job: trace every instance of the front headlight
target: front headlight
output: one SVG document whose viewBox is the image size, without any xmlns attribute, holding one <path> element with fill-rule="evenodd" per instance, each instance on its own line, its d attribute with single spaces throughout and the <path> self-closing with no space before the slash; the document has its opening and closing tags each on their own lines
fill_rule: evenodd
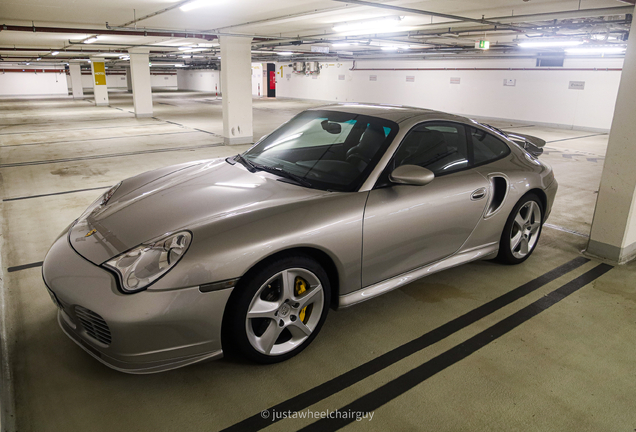
<svg viewBox="0 0 636 432">
<path fill-rule="evenodd" d="M 136 247 L 118 256 L 103 264 L 106 267 L 116 272 L 119 277 L 120 285 L 123 291 L 127 293 L 137 292 L 146 288 L 165 274 L 178 263 L 188 249 L 192 239 L 191 232 L 183 231 Z"/>
</svg>

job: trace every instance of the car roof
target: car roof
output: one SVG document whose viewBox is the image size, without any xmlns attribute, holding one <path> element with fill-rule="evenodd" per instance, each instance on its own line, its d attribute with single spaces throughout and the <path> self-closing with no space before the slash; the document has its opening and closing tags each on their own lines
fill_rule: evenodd
<svg viewBox="0 0 636 432">
<path fill-rule="evenodd" d="M 445 120 L 456 121 L 464 123 L 473 123 L 468 118 L 439 111 L 407 106 L 383 104 L 361 103 L 341 103 L 311 108 L 310 111 L 319 110 L 325 110 L 343 112 L 377 117 L 393 121 L 399 123 L 416 118 L 423 121 L 428 120 Z"/>
</svg>

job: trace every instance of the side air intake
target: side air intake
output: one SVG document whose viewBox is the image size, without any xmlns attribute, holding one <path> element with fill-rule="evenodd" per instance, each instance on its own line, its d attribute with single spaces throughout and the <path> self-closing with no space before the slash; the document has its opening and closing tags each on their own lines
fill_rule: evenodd
<svg viewBox="0 0 636 432">
<path fill-rule="evenodd" d="M 490 202 L 486 216 L 490 216 L 497 212 L 503 203 L 506 197 L 508 188 L 508 184 L 507 180 L 503 177 L 499 176 L 492 176 L 490 180 L 492 187 L 493 193 L 491 202 Z"/>
</svg>

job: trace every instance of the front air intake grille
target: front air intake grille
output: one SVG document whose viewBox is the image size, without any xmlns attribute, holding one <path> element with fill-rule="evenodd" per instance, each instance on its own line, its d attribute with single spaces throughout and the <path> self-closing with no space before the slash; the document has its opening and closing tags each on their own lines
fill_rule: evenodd
<svg viewBox="0 0 636 432">
<path fill-rule="evenodd" d="M 111 341 L 111 335 L 109 327 L 103 318 L 95 312 L 80 306 L 75 306 L 75 314 L 87 334 L 94 339 L 106 345 L 110 345 Z"/>
</svg>

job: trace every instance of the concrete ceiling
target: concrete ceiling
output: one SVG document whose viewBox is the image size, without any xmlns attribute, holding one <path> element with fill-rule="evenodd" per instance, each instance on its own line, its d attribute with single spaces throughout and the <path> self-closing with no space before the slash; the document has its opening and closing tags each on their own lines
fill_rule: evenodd
<svg viewBox="0 0 636 432">
<path fill-rule="evenodd" d="M 218 63 L 215 37 L 219 34 L 237 34 L 254 36 L 254 58 L 261 60 L 278 58 L 274 51 L 294 52 L 299 59 L 320 58 L 311 53 L 311 45 L 320 45 L 331 50 L 321 57 L 360 58 L 373 58 L 445 51 L 466 55 L 475 53 L 474 42 L 480 39 L 491 40 L 491 51 L 507 55 L 518 55 L 517 42 L 536 37 L 552 39 L 570 37 L 596 44 L 621 44 L 629 27 L 633 6 L 624 1 L 612 0 L 425 0 L 375 1 L 371 2 L 328 0 L 267 1 L 259 0 L 193 0 L 189 2 L 164 0 L 111 0 L 103 2 L 75 0 L 3 0 L 0 6 L 0 32 L 0 55 L 6 61 L 24 61 L 38 57 L 50 62 L 60 62 L 72 57 L 86 57 L 88 51 L 124 51 L 131 46 L 152 45 L 156 61 L 181 59 L 177 47 L 203 44 L 195 59 L 184 60 L 191 63 Z M 345 24 L 366 24 L 374 22 L 373 30 L 365 30 L 367 34 L 352 34 L 333 27 Z M 378 20 L 395 24 L 391 32 L 379 32 Z M 78 43 L 93 35 L 100 35 L 93 44 Z M 184 12 L 180 6 L 192 6 L 196 4 L 200 6 Z M 357 44 L 342 48 L 338 44 L 352 41 Z M 577 11 L 591 9 L 599 10 L 583 14 Z M 53 50 L 60 51 L 58 56 L 50 56 Z M 396 51 L 381 50 L 392 46 Z"/>
</svg>

